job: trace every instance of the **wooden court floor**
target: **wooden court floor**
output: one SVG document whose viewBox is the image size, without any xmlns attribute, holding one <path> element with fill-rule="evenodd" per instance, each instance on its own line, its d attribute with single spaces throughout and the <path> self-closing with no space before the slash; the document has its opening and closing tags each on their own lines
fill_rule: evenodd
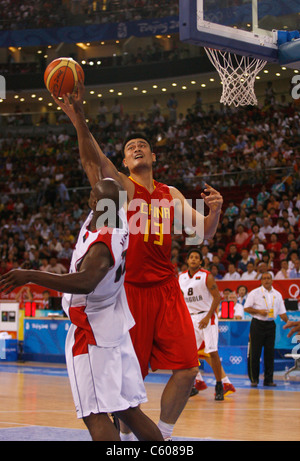
<svg viewBox="0 0 300 461">
<path fill-rule="evenodd" d="M 175 426 L 174 436 L 178 437 L 214 440 L 243 441 L 300 441 L 300 391 L 277 390 L 262 388 L 253 389 L 249 387 L 237 388 L 237 392 L 225 398 L 224 402 L 214 402 L 214 386 L 209 386 L 206 390 L 190 398 L 183 413 Z M 7 372 L 2 368 L 0 372 L 0 431 L 4 428 L 40 426 L 75 429 L 86 429 L 82 421 L 76 418 L 72 397 L 67 376 L 57 376 L 49 374 L 25 374 L 20 366 L 20 372 Z M 143 405 L 143 411 L 157 423 L 159 417 L 160 397 L 164 386 L 163 382 L 145 382 L 149 401 Z M 65 367 L 58 365 L 58 370 Z"/>
</svg>

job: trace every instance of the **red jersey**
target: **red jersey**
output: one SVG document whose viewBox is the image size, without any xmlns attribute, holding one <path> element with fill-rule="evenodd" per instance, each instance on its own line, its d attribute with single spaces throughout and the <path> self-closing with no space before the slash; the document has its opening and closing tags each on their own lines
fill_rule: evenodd
<svg viewBox="0 0 300 461">
<path fill-rule="evenodd" d="M 174 209 L 173 198 L 167 185 L 154 181 L 155 188 L 152 194 L 144 187 L 136 182 L 132 178 L 128 178 L 135 184 L 135 190 L 133 198 L 128 207 L 127 216 L 130 234 L 129 241 L 129 245 L 126 257 L 126 267 L 125 282 L 141 286 L 149 286 L 153 284 L 164 282 L 175 276 L 174 266 L 171 262 L 171 253 L 172 239 L 171 235 L 174 218 Z"/>
</svg>

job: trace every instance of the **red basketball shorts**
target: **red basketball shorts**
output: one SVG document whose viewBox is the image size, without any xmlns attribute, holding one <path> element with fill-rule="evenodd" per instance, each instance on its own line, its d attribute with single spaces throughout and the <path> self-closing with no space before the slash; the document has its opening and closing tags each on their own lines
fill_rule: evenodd
<svg viewBox="0 0 300 461">
<path fill-rule="evenodd" d="M 136 323 L 136 324 L 130 331 L 133 344 L 140 364 L 143 377 L 145 378 L 148 373 L 149 365 L 153 371 L 158 369 L 169 370 L 188 369 L 194 367 L 198 367 L 198 361 L 197 348 L 194 329 L 192 321 L 177 280 L 176 278 L 172 278 L 172 280 L 162 284 L 149 287 L 138 287 L 125 282 L 125 287 L 129 306 Z"/>
</svg>

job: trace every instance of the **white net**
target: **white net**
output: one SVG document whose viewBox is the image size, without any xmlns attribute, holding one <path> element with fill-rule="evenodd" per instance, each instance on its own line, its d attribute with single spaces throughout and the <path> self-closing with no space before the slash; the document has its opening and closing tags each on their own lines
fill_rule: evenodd
<svg viewBox="0 0 300 461">
<path fill-rule="evenodd" d="M 210 60 L 218 72 L 223 85 L 222 95 L 220 102 L 226 105 L 234 104 L 236 106 L 257 105 L 258 103 L 254 87 L 257 75 L 263 69 L 267 62 L 265 61 L 250 57 L 244 56 L 237 56 L 236 54 L 225 51 L 225 52 L 209 48 L 204 48 Z"/>
</svg>

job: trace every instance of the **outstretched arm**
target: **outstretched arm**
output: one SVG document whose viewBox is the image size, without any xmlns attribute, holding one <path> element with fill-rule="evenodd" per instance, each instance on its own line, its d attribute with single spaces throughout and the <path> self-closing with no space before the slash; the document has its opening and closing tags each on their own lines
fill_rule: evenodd
<svg viewBox="0 0 300 461">
<path fill-rule="evenodd" d="M 10 271 L 0 278 L 0 290 L 9 293 L 19 286 L 23 286 L 30 282 L 47 288 L 56 290 L 64 293 L 81 294 L 87 294 L 93 291 L 107 273 L 111 264 L 111 258 L 110 251 L 104 243 L 99 242 L 93 245 L 85 256 L 78 272 L 66 274 L 55 274 L 34 270 L 25 270 L 19 269 Z"/>
<path fill-rule="evenodd" d="M 82 83 L 78 82 L 78 87 L 76 93 L 73 95 L 65 95 L 62 102 L 53 95 L 52 96 L 57 105 L 63 110 L 70 119 L 74 126 L 77 132 L 80 157 L 83 168 L 87 175 L 92 188 L 101 178 L 112 178 L 120 182 L 124 189 L 128 186 L 128 182 L 131 183 L 126 176 L 118 171 L 110 160 L 105 155 L 91 133 L 87 124 L 83 106 L 84 86 Z"/>
</svg>

